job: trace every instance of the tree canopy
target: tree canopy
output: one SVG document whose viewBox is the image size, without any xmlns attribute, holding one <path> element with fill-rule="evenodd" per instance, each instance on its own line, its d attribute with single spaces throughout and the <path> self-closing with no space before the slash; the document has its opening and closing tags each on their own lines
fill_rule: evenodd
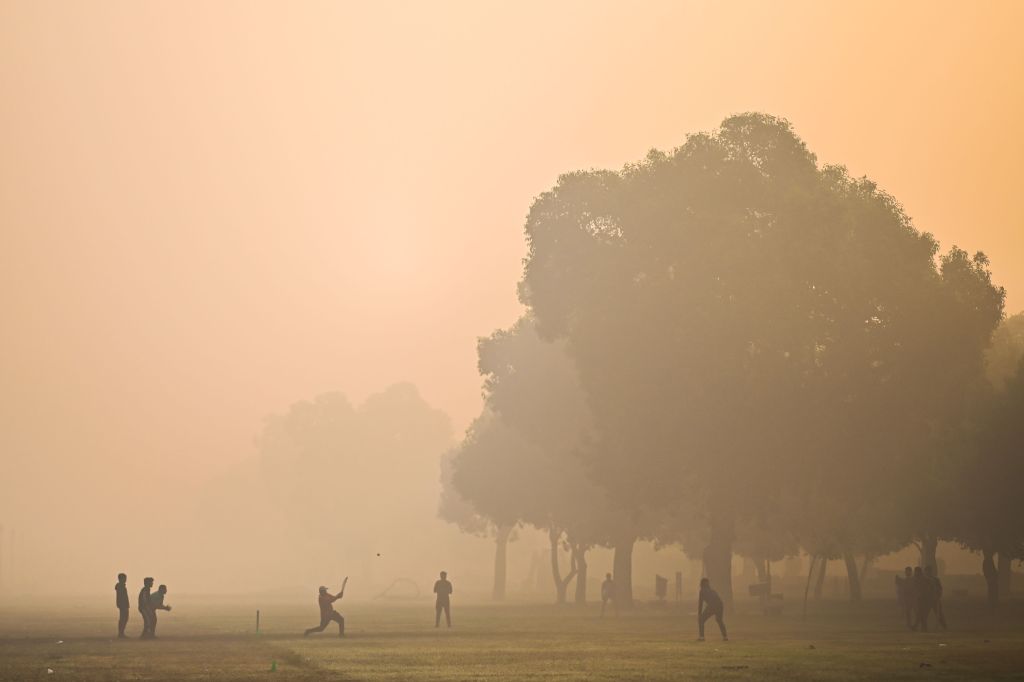
<svg viewBox="0 0 1024 682">
<path fill-rule="evenodd" d="M 1003 291 L 992 285 L 985 258 L 955 248 L 939 258 L 936 240 L 916 230 L 896 200 L 867 179 L 851 178 L 841 166 L 821 166 L 787 122 L 761 113 L 728 117 L 716 132 L 692 135 L 672 153 L 655 152 L 619 172 L 596 171 L 568 173 L 534 202 L 525 226 L 530 249 L 519 291 L 545 339 L 563 341 L 574 360 L 593 415 L 597 436 L 582 452 L 595 479 L 624 508 L 653 503 L 668 511 L 684 497 L 697 502 L 711 531 L 704 558 L 707 571 L 729 595 L 729 565 L 737 519 L 756 517 L 785 498 L 810 501 L 810 491 L 823 490 L 845 524 L 882 479 L 919 471 L 940 434 L 935 425 L 963 414 L 965 395 L 980 369 L 983 350 L 1002 312 Z"/>
</svg>

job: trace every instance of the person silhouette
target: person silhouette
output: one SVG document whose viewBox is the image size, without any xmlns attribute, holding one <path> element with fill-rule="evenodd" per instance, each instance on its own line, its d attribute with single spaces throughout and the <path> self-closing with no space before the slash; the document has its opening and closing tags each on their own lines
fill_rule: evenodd
<svg viewBox="0 0 1024 682">
<path fill-rule="evenodd" d="M 116 598 L 116 605 L 119 611 L 118 630 L 118 638 L 125 638 L 125 629 L 129 619 L 130 605 L 126 582 L 127 578 L 126 573 L 119 573 L 117 577 L 118 581 L 114 587 Z"/>
<path fill-rule="evenodd" d="M 149 638 L 153 635 L 151 633 L 152 611 L 150 606 L 151 592 L 154 580 L 151 576 L 144 578 L 144 586 L 140 591 L 138 597 L 137 608 L 143 619 L 143 630 L 139 638 Z"/>
<path fill-rule="evenodd" d="M 912 567 L 905 567 L 904 576 L 895 576 L 897 594 L 900 606 L 904 613 L 906 624 L 909 629 L 914 630 L 916 626 L 914 621 L 913 574 Z"/>
<path fill-rule="evenodd" d="M 722 635 L 723 641 L 728 641 L 727 633 L 723 618 L 724 610 L 724 605 L 718 593 L 711 588 L 709 579 L 701 578 L 698 605 L 699 641 L 704 641 L 704 628 L 706 621 L 712 617 L 716 619 Z"/>
<path fill-rule="evenodd" d="M 348 578 L 346 577 L 343 581 L 342 587 L 337 595 L 331 595 L 325 586 L 320 586 L 318 590 L 318 601 L 321 619 L 319 626 L 312 627 L 304 631 L 304 636 L 321 632 L 333 621 L 338 623 L 339 627 L 339 637 L 344 636 L 344 632 L 345 624 L 343 616 L 334 609 L 333 603 L 343 597 Z"/>
<path fill-rule="evenodd" d="M 610 601 L 615 615 L 618 615 L 617 603 L 615 599 L 615 584 L 611 573 L 607 573 L 605 579 L 601 585 L 601 618 L 605 615 L 606 606 Z"/>
<path fill-rule="evenodd" d="M 156 611 L 159 610 L 171 611 L 171 605 L 165 605 L 163 600 L 167 592 L 167 586 L 162 584 L 158 588 L 156 592 L 151 594 L 149 603 L 150 607 L 150 638 L 156 638 L 155 632 L 157 625 L 157 620 Z"/>
<path fill-rule="evenodd" d="M 437 595 L 435 607 L 435 628 L 439 627 L 442 610 L 445 615 L 447 627 L 451 628 L 450 603 L 450 596 L 453 592 L 453 588 L 451 582 L 447 580 L 447 573 L 444 571 L 440 571 L 440 579 L 435 582 L 433 592 Z"/>
</svg>

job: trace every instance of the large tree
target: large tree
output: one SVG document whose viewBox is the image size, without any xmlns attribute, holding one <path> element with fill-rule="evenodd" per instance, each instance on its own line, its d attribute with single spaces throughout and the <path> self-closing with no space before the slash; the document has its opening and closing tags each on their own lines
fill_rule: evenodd
<svg viewBox="0 0 1024 682">
<path fill-rule="evenodd" d="M 985 272 L 983 258 L 965 263 L 957 250 L 946 258 L 972 282 L 956 290 L 978 293 L 968 331 L 936 353 L 932 348 L 947 298 L 932 236 L 917 232 L 896 201 L 867 180 L 850 178 L 843 168 L 820 166 L 786 121 L 758 113 L 727 118 L 715 133 L 694 135 L 670 154 L 651 152 L 645 160 L 620 171 L 571 172 L 535 201 L 525 225 L 530 248 L 520 292 L 547 339 L 564 339 L 577 365 L 599 432 L 598 446 L 584 450 L 598 480 L 625 509 L 654 504 L 669 510 L 683 496 L 692 497 L 702 509 L 710 534 L 704 557 L 706 573 L 730 599 L 731 556 L 738 520 L 755 516 L 766 501 L 826 485 L 852 502 L 874 485 L 893 451 L 923 452 L 929 424 L 949 406 L 950 392 L 936 389 L 954 343 L 977 341 L 998 317 L 1002 291 L 975 285 Z"/>
</svg>

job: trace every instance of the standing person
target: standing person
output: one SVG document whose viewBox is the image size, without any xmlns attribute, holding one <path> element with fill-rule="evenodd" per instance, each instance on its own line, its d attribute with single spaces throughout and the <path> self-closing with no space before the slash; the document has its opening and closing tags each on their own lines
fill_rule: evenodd
<svg viewBox="0 0 1024 682">
<path fill-rule="evenodd" d="M 155 632 L 157 624 L 156 610 L 160 610 L 171 611 L 171 605 L 164 605 L 163 601 L 167 591 L 166 585 L 161 584 L 158 588 L 157 592 L 151 594 L 149 603 L 150 605 L 150 638 L 156 638 Z"/>
<path fill-rule="evenodd" d="M 308 636 L 309 634 L 322 632 L 332 621 L 338 623 L 339 629 L 339 638 L 344 636 L 344 617 L 334 609 L 333 603 L 343 597 L 348 578 L 346 577 L 339 592 L 336 596 L 329 593 L 324 585 L 319 587 L 318 601 L 321 619 L 319 626 L 313 627 L 304 631 L 304 636 Z"/>
<path fill-rule="evenodd" d="M 448 629 L 451 627 L 450 606 L 450 596 L 453 591 L 452 583 L 447 580 L 447 573 L 444 571 L 440 571 L 440 579 L 436 581 L 433 590 L 437 596 L 435 607 L 435 628 L 439 627 L 442 610 L 444 612 Z"/>
<path fill-rule="evenodd" d="M 913 570 L 910 566 L 904 568 L 904 576 L 895 576 L 897 594 L 900 606 L 904 614 L 907 627 L 913 631 L 915 628 L 914 614 L 913 583 Z"/>
<path fill-rule="evenodd" d="M 607 603 L 611 602 L 613 610 L 617 616 L 618 614 L 617 604 L 615 600 L 615 585 L 611 573 L 607 573 L 605 579 L 601 585 L 601 598 L 602 602 L 601 609 L 601 617 L 604 617 Z"/>
<path fill-rule="evenodd" d="M 152 611 L 150 607 L 151 591 L 154 581 L 153 577 L 146 577 L 144 580 L 144 585 L 138 596 L 137 608 L 142 616 L 144 628 L 139 638 L 151 638 L 151 629 Z"/>
<path fill-rule="evenodd" d="M 698 605 L 699 641 L 704 641 L 704 628 L 706 621 L 714 616 L 720 629 L 723 641 L 728 641 L 727 633 L 723 618 L 724 612 L 724 604 L 717 592 L 710 587 L 709 579 L 701 578 Z"/>
<path fill-rule="evenodd" d="M 921 567 L 915 567 L 913 577 L 913 600 L 916 613 L 915 628 L 923 632 L 928 632 L 928 619 L 929 613 L 932 607 L 932 596 L 933 586 L 931 582 L 923 572 Z"/>
<path fill-rule="evenodd" d="M 119 611 L 118 632 L 118 638 L 125 638 L 125 630 L 129 617 L 130 605 L 126 582 L 127 578 L 126 574 L 120 572 L 117 577 L 118 581 L 114 587 L 116 598 L 116 605 Z"/>
<path fill-rule="evenodd" d="M 942 604 L 943 589 L 941 581 L 935 573 L 931 565 L 925 567 L 924 572 L 926 577 L 930 583 L 930 606 L 935 612 L 938 621 L 943 630 L 947 630 L 947 624 L 944 615 Z"/>
</svg>

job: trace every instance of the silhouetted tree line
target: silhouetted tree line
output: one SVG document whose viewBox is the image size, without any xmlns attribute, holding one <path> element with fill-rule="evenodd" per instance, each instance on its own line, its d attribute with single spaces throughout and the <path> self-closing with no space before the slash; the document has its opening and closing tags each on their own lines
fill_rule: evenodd
<svg viewBox="0 0 1024 682">
<path fill-rule="evenodd" d="M 559 602 L 575 578 L 577 602 L 586 599 L 587 550 L 597 545 L 615 548 L 614 570 L 621 597 L 631 601 L 631 551 L 638 538 L 682 545 L 730 601 L 732 555 L 751 557 L 758 566 L 806 550 L 821 568 L 827 559 L 845 559 L 853 599 L 859 598 L 861 573 L 872 558 L 916 543 L 924 565 L 934 565 L 937 542 L 948 539 L 982 553 L 990 601 L 998 601 L 1000 571 L 1024 556 L 1024 519 L 1014 511 L 1024 479 L 1024 317 L 1003 320 L 1004 290 L 992 283 L 987 257 L 954 247 L 943 254 L 932 235 L 917 231 L 896 199 L 838 166 L 821 166 L 787 121 L 758 113 L 728 117 L 715 132 L 694 134 L 670 154 L 657 151 L 619 171 L 569 172 L 533 203 L 525 227 L 529 250 L 518 292 L 528 314 L 515 325 L 479 341 L 479 362 L 487 405 L 445 462 L 443 516 L 479 533 L 490 527 L 497 537 L 495 597 L 504 595 L 504 547 L 513 528 L 524 523 L 548 531 Z M 560 546 L 572 556 L 566 573 L 558 564 Z"/>
</svg>

